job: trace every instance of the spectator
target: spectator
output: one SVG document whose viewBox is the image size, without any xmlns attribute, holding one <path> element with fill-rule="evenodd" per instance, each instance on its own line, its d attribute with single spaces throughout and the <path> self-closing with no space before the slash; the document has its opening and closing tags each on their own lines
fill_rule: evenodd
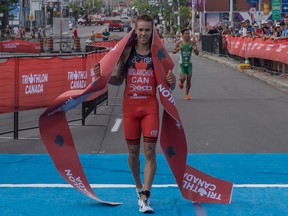
<svg viewBox="0 0 288 216">
<path fill-rule="evenodd" d="M 253 37 L 262 37 L 263 35 L 263 30 L 260 28 L 259 27 L 258 23 L 255 23 L 253 24 L 254 28 L 254 32 Z"/>
<path fill-rule="evenodd" d="M 164 38 L 162 34 L 161 33 L 160 29 L 158 28 L 156 28 L 156 31 L 158 35 L 161 40 Z"/>
<path fill-rule="evenodd" d="M 281 21 L 280 23 L 281 33 L 281 37 L 283 37 L 287 36 L 287 28 L 284 21 Z"/>
<path fill-rule="evenodd" d="M 19 36 L 19 28 L 16 26 L 14 26 L 13 31 L 15 38 L 18 38 Z"/>
<path fill-rule="evenodd" d="M 241 23 L 241 29 L 239 31 L 239 35 L 243 37 L 246 37 L 248 33 L 247 34 L 247 29 L 245 20 L 242 20 Z"/>
<path fill-rule="evenodd" d="M 9 26 L 10 25 L 7 25 L 5 31 L 6 37 L 10 37 L 11 35 L 11 30 Z"/>
<path fill-rule="evenodd" d="M 127 29 L 127 33 L 129 33 L 132 29 L 130 22 L 129 25 Z"/>
<path fill-rule="evenodd" d="M 73 42 L 72 49 L 73 51 L 76 44 L 76 41 L 75 41 L 78 37 L 78 28 L 76 25 L 72 32 L 72 36 Z"/>
<path fill-rule="evenodd" d="M 281 38 L 284 39 L 288 39 L 288 16 L 285 16 L 283 20 L 283 21 L 285 25 L 285 29 L 284 27 L 281 33 Z"/>
<path fill-rule="evenodd" d="M 90 32 L 89 38 L 91 41 L 95 41 L 96 37 L 94 30 L 91 30 L 91 34 Z"/>
<path fill-rule="evenodd" d="M 102 31 L 102 35 L 103 41 L 108 41 L 110 36 L 110 33 L 106 27 L 103 33 Z"/>
<path fill-rule="evenodd" d="M 223 35 L 231 35 L 231 30 L 228 25 L 224 25 L 223 31 L 220 33 Z"/>
<path fill-rule="evenodd" d="M 272 34 L 270 38 L 271 40 L 275 40 L 281 35 L 280 32 L 280 25 L 278 22 L 278 25 L 276 24 L 270 27 L 270 29 L 272 32 Z"/>
<path fill-rule="evenodd" d="M 209 30 L 207 34 L 218 34 L 219 32 L 216 26 L 213 26 L 212 29 Z"/>
<path fill-rule="evenodd" d="M 267 20 L 267 25 L 266 25 L 268 28 L 268 34 L 272 35 L 273 34 L 271 26 L 275 25 L 274 24 L 274 21 L 272 20 Z"/>
<path fill-rule="evenodd" d="M 250 24 L 250 20 L 248 19 L 245 20 L 245 25 L 247 29 L 247 36 L 251 37 L 255 34 L 255 30 L 253 26 L 251 25 Z"/>
<path fill-rule="evenodd" d="M 31 32 L 31 36 L 34 40 L 35 39 L 36 31 L 36 27 L 33 27 Z"/>
<path fill-rule="evenodd" d="M 281 21 L 279 24 L 280 32 L 280 37 L 279 35 L 276 39 L 275 37 L 274 40 L 284 40 L 288 39 L 288 32 L 284 21 Z M 287 19 L 288 21 L 288 18 Z"/>
</svg>

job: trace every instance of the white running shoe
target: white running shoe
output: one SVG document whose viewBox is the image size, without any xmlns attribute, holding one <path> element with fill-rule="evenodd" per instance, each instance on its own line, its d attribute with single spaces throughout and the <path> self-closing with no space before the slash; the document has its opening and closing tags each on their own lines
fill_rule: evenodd
<svg viewBox="0 0 288 216">
<path fill-rule="evenodd" d="M 139 189 L 137 188 L 136 187 L 136 191 L 138 199 L 138 204 L 140 207 L 140 201 L 144 188 Z"/>
<path fill-rule="evenodd" d="M 154 211 L 150 206 L 148 199 L 148 198 L 144 200 L 143 201 L 141 197 L 138 201 L 139 207 L 140 205 L 139 211 L 143 212 L 144 213 L 153 213 Z"/>
</svg>

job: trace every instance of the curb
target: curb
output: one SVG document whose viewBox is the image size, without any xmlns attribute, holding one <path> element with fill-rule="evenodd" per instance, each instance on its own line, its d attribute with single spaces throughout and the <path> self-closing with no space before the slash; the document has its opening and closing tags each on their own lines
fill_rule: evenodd
<svg viewBox="0 0 288 216">
<path fill-rule="evenodd" d="M 198 55 L 209 60 L 211 60 L 218 63 L 223 64 L 230 67 L 231 68 L 239 71 L 263 81 L 276 88 L 282 91 L 287 92 L 288 92 L 288 79 L 286 78 L 281 77 L 277 76 L 274 76 L 266 72 L 254 69 L 249 69 L 241 70 L 239 66 L 240 64 L 241 63 L 234 61 L 236 62 L 230 60 L 226 57 L 221 57 L 215 56 L 212 54 L 208 54 L 201 52 Z"/>
</svg>

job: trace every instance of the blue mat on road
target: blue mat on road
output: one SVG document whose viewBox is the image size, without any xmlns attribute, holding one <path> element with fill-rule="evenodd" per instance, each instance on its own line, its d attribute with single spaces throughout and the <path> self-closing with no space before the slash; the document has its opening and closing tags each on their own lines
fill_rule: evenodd
<svg viewBox="0 0 288 216">
<path fill-rule="evenodd" d="M 1 166 L 0 173 L 0 216 L 7 216 L 50 216 L 97 215 L 126 216 L 143 215 L 138 210 L 136 195 L 132 177 L 128 166 L 126 154 L 100 155 L 85 154 L 80 156 L 81 161 L 88 179 L 96 194 L 104 200 L 124 202 L 119 206 L 106 206 L 86 197 L 76 190 L 72 188 L 60 177 L 48 155 L 0 154 L 0 161 Z M 284 154 L 189 154 L 187 163 L 213 176 L 234 182 L 233 197 L 230 205 L 218 204 L 193 204 L 182 197 L 170 170 L 163 155 L 157 154 L 157 170 L 152 191 L 151 204 L 155 211 L 154 215 L 164 216 L 207 216 L 226 216 L 283 215 L 288 215 L 287 201 L 288 197 L 288 155 Z M 143 172 L 144 158 L 141 154 L 141 162 Z"/>
</svg>

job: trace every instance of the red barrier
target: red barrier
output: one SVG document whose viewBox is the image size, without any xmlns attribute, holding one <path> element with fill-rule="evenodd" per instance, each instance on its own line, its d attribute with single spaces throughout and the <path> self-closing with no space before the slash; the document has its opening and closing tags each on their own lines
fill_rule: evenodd
<svg viewBox="0 0 288 216">
<path fill-rule="evenodd" d="M 251 38 L 234 37 L 230 36 L 225 36 L 227 41 L 227 48 L 229 52 L 230 53 L 234 55 L 240 56 L 244 58 L 257 58 L 270 60 L 280 62 L 287 64 L 288 64 L 288 60 L 287 56 L 288 50 L 288 40 L 281 40 L 273 41 L 269 39 L 264 41 L 260 38 L 253 39 Z"/>
<path fill-rule="evenodd" d="M 120 41 L 114 40 L 112 41 L 101 41 L 92 43 L 91 46 L 102 46 L 110 48 L 112 48 Z"/>
<path fill-rule="evenodd" d="M 85 57 L 77 56 L 61 58 L 57 57 L 35 58 L 15 58 L 9 59 L 4 62 L 0 63 L 0 113 L 4 113 L 46 107 L 58 96 L 62 93 L 69 90 L 85 89 L 91 82 L 94 78 L 94 72 L 90 70 L 98 62 L 99 62 L 106 53 L 96 53 Z M 98 95 L 92 95 L 89 99 L 95 98 Z M 107 87 L 104 91 L 103 92 L 107 91 Z"/>
<path fill-rule="evenodd" d="M 0 50 L 1 52 L 24 53 L 40 53 L 41 49 L 40 44 L 39 42 L 30 42 L 22 40 L 17 39 L 15 40 L 11 40 L 0 42 Z"/>
</svg>

